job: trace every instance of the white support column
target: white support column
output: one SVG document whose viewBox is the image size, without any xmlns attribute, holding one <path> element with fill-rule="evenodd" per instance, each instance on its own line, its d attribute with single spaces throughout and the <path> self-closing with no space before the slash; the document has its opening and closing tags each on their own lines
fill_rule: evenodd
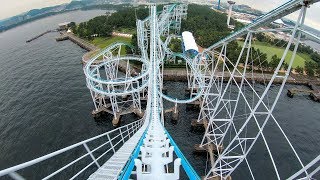
<svg viewBox="0 0 320 180">
<path fill-rule="evenodd" d="M 228 1 L 229 7 L 228 11 L 228 15 L 227 24 L 229 28 L 230 26 L 230 21 L 232 12 L 232 8 L 235 3 L 236 2 L 230 1 Z"/>
<path fill-rule="evenodd" d="M 286 74 L 283 78 L 281 86 L 273 103 L 270 109 L 264 104 L 264 100 L 270 88 L 276 77 L 278 77 L 279 71 L 282 65 L 290 47 L 293 41 L 297 34 L 297 28 L 303 24 L 305 18 L 306 8 L 307 7 L 303 6 L 300 12 L 299 18 L 293 31 L 291 37 L 278 66 L 275 72 L 267 86 L 261 96 L 259 96 L 254 89 L 250 89 L 258 96 L 258 102 L 256 102 L 252 108 L 248 102 L 247 98 L 242 89 L 241 86 L 237 85 L 237 89 L 241 95 L 247 106 L 250 112 L 250 113 L 246 118 L 244 122 L 240 128 L 235 128 L 235 134 L 233 138 L 224 150 L 220 155 L 216 161 L 214 166 L 207 175 L 206 178 L 215 177 L 219 177 L 226 178 L 230 176 L 232 172 L 236 169 L 243 160 L 246 160 L 246 157 L 250 151 L 260 135 L 261 135 L 266 146 L 275 170 L 278 179 L 280 178 L 272 155 L 263 134 L 263 130 L 270 117 L 273 117 L 272 114 L 274 108 L 279 98 L 289 73 Z M 255 133 L 247 137 L 244 130 L 247 128 L 250 121 L 256 124 L 257 129 Z M 297 49 L 299 43 L 297 43 L 296 42 L 294 51 L 290 61 L 288 70 L 289 72 L 293 62 Z M 296 153 L 290 142 L 288 141 L 291 147 L 302 167 L 304 167 L 299 157 Z M 240 151 L 236 151 L 239 156 L 234 156 L 236 147 L 241 147 Z M 245 69 L 243 73 L 238 72 L 245 80 Z M 257 115 L 266 115 L 260 118 L 259 123 L 257 120 Z M 298 33 L 298 42 L 300 41 L 301 34 Z M 237 63 L 234 67 L 235 71 L 237 68 Z M 233 81 L 235 81 L 233 76 L 231 75 Z M 246 148 L 242 147 L 245 146 Z"/>
</svg>

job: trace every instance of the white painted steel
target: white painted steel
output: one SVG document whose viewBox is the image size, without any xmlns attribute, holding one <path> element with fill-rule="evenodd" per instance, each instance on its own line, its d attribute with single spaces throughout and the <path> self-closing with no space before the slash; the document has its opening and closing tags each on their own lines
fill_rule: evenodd
<svg viewBox="0 0 320 180">
<path fill-rule="evenodd" d="M 123 144 L 123 142 L 131 141 L 129 135 L 133 136 L 144 124 L 144 120 L 142 119 L 129 124 L 110 131 L 91 138 L 80 142 L 59 150 L 32 160 L 0 171 L 0 177 L 8 174 L 15 179 L 19 179 L 24 178 L 16 172 L 20 170 L 40 163 L 50 159 L 55 158 L 58 156 L 63 156 L 65 152 L 67 152 L 81 148 L 85 149 L 87 153 L 83 154 L 72 161 L 65 165 L 60 164 L 63 166 L 59 168 L 55 171 L 42 178 L 45 179 L 54 178 L 58 174 L 70 168 L 74 165 L 78 163 L 86 157 L 90 157 L 93 153 L 98 151 L 106 147 L 111 146 L 96 157 L 91 158 L 95 160 L 88 162 L 87 166 L 77 173 L 69 176 L 73 178 L 78 177 L 82 173 L 86 171 L 90 166 L 95 164 L 97 160 L 101 159 L 103 157 L 109 152 L 113 152 L 113 147 L 118 147 Z M 90 143 L 96 143 L 94 148 L 89 149 L 85 148 L 86 144 Z M 121 136 L 121 141 L 115 143 L 113 142 L 116 138 L 120 137 L 120 129 L 123 136 Z M 110 139 L 106 138 L 111 134 L 115 135 Z M 101 139 L 105 139 L 101 142 Z"/>
<path fill-rule="evenodd" d="M 264 130 L 266 125 L 271 120 L 281 133 L 301 168 L 298 172 L 292 175 L 289 179 L 311 179 L 320 171 L 319 163 L 320 155 L 308 164 L 304 165 L 289 139 L 279 124 L 273 113 L 292 66 L 302 34 L 312 37 L 318 37 L 303 28 L 304 21 L 307 7 L 319 0 L 292 0 L 257 19 L 252 23 L 218 42 L 197 55 L 193 60 L 181 54 L 173 53 L 168 47 L 171 38 L 176 37 L 181 27 L 181 20 L 187 16 L 187 6 L 182 4 L 166 5 L 161 13 L 157 14 L 155 5 L 151 5 L 149 17 L 143 20 L 137 20 L 137 32 L 138 44 L 141 56 L 128 55 L 123 57 L 120 53 L 125 43 L 116 43 L 107 48 L 87 62 L 84 71 L 96 111 L 111 108 L 114 115 L 121 111 L 125 103 L 130 103 L 141 112 L 141 97 L 149 99 L 143 119 L 102 134 L 25 163 L 0 171 L 0 177 L 6 175 L 14 179 L 24 179 L 17 171 L 52 158 L 77 148 L 84 148 L 86 153 L 44 177 L 43 179 L 53 178 L 86 157 L 91 159 L 85 167 L 71 177 L 73 180 L 92 166 L 97 167 L 97 171 L 91 175 L 88 179 L 116 179 L 133 155 L 132 154 L 145 131 L 146 133 L 140 151 L 140 156 L 134 160 L 136 167 L 135 176 L 139 179 L 179 179 L 181 160 L 180 158 L 173 159 L 173 153 L 177 150 L 170 141 L 164 127 L 163 99 L 174 102 L 176 108 L 178 103 L 187 103 L 198 100 L 202 103 L 198 121 L 206 121 L 208 124 L 200 146 L 211 144 L 217 149 L 217 156 L 206 174 L 205 179 L 217 178 L 227 180 L 243 161 L 250 172 L 251 179 L 256 179 L 247 156 L 260 137 L 265 146 L 277 179 L 283 179 L 280 172 Z M 254 34 L 263 32 L 290 32 L 291 36 L 279 63 L 269 81 L 260 93 L 256 90 L 255 83 L 248 78 L 255 76 L 247 69 L 253 66 L 253 61 L 250 55 Z M 180 57 L 185 60 L 188 77 L 188 86 L 191 90 L 190 98 L 183 100 L 176 99 L 163 94 L 163 62 L 175 57 Z M 301 9 L 300 14 L 295 27 L 262 30 L 258 27 Z M 229 42 L 246 34 L 244 45 L 236 60 L 227 58 Z M 292 43 L 294 48 L 288 69 L 284 75 L 279 73 Z M 279 90 L 274 98 L 270 100 L 269 95 L 270 87 L 276 80 L 280 82 Z M 129 61 L 138 61 L 142 63 L 140 74 L 132 73 L 133 69 Z M 102 164 L 99 160 L 108 153 L 113 153 L 112 157 Z M 129 95 L 133 98 L 126 102 L 117 100 L 124 95 Z M 119 77 L 118 71 L 121 65 L 125 70 L 124 77 Z M 94 147 L 88 146 L 103 137 L 103 141 Z M 108 148 L 97 156 L 96 153 L 104 147 Z M 173 165 L 173 172 L 168 170 L 169 164 Z M 160 36 L 165 37 L 165 42 L 161 40 Z M 244 58 L 243 64 L 239 62 Z M 231 97 L 231 91 L 235 95 Z M 250 133 L 246 130 L 250 129 Z"/>
<path fill-rule="evenodd" d="M 151 179 L 149 178 L 158 179 L 179 179 L 179 169 L 181 161 L 178 157 L 174 162 L 174 173 L 170 173 L 167 168 L 168 164 L 173 162 L 173 155 L 174 147 L 169 145 L 170 141 L 167 137 L 162 123 L 163 121 L 163 117 L 161 111 L 162 104 L 162 100 L 160 95 L 162 84 L 161 76 L 159 76 L 160 72 L 159 66 L 162 59 L 161 53 L 162 49 L 159 48 L 160 38 L 159 25 L 157 21 L 156 6 L 152 5 L 151 7 L 150 24 L 150 73 L 148 95 L 149 93 L 148 109 L 147 110 L 150 114 L 150 123 L 143 144 L 140 148 L 141 152 L 141 159 L 135 159 L 135 162 L 137 179 Z"/>
<path fill-rule="evenodd" d="M 278 166 L 264 134 L 264 129 L 269 119 L 273 120 L 288 144 L 295 157 L 295 160 L 301 165 L 302 169 L 306 169 L 298 154 L 280 126 L 272 114 L 287 79 L 294 60 L 299 43 L 295 43 L 292 57 L 291 57 L 288 69 L 284 75 L 280 75 L 279 71 L 287 55 L 289 49 L 293 42 L 300 42 L 301 33 L 305 33 L 298 29 L 303 26 L 307 6 L 316 1 L 291 1 L 271 12 L 239 31 L 234 33 L 221 41 L 204 50 L 204 53 L 197 55 L 201 57 L 205 53 L 209 53 L 216 54 L 217 59 L 215 67 L 211 76 L 209 88 L 205 92 L 203 99 L 204 99 L 198 121 L 207 120 L 208 124 L 205 134 L 201 143 L 202 146 L 209 144 L 213 144 L 217 148 L 218 156 L 206 176 L 205 179 L 216 178 L 228 179 L 238 166 L 244 161 L 248 168 L 252 179 L 255 179 L 252 169 L 247 158 L 247 156 L 258 139 L 261 138 L 266 148 L 275 172 L 277 179 L 282 179 L 278 171 Z M 254 30 L 265 22 L 269 22 L 273 18 L 279 15 L 301 8 L 301 10 L 295 28 L 291 28 L 291 37 L 282 57 L 280 62 L 270 80 L 261 94 L 257 92 L 252 82 L 246 78 L 251 75 L 246 73 L 247 67 L 252 66 L 249 63 L 252 39 L 252 34 L 262 32 L 271 32 L 274 30 Z M 227 58 L 228 43 L 233 40 L 241 36 L 246 33 L 247 35 L 242 50 L 235 64 Z M 275 97 L 270 104 L 269 93 L 270 87 L 276 79 L 282 83 Z M 244 114 L 239 114 L 239 110 L 243 109 L 245 105 L 248 112 Z M 245 63 L 239 68 L 240 59 L 245 56 Z M 237 96 L 233 97 L 229 96 L 231 91 L 236 92 Z M 246 132 L 250 127 L 250 135 Z M 250 96 L 246 91 L 253 92 Z M 242 107 L 237 106 L 242 101 Z M 239 121 L 242 119 L 238 115 L 243 116 L 243 121 Z M 304 171 L 308 178 L 308 171 Z M 281 31 L 279 28 L 273 32 Z M 227 80 L 227 84 L 222 83 Z M 220 53 L 216 52 L 219 48 Z M 289 30 L 283 29 L 284 32 Z"/>
<path fill-rule="evenodd" d="M 138 143 L 147 127 L 147 122 L 143 127 L 136 131 L 130 139 L 124 143 L 122 147 L 114 153 L 112 157 L 106 162 L 95 172 L 87 179 L 91 180 L 104 179 L 106 180 L 109 179 L 117 179 L 117 178 L 122 171 L 122 170 L 131 156 Z"/>
</svg>

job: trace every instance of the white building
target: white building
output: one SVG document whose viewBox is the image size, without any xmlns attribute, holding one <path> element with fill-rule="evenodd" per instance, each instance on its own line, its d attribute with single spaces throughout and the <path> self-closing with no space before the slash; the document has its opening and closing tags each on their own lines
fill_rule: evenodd
<svg viewBox="0 0 320 180">
<path fill-rule="evenodd" d="M 285 25 L 285 23 L 280 19 L 278 19 L 274 21 L 271 23 L 279 27 L 284 27 Z"/>
</svg>

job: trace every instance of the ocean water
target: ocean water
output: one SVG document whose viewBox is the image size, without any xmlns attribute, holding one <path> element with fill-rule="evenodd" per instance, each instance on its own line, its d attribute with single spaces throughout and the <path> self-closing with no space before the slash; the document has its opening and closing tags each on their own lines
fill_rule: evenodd
<svg viewBox="0 0 320 180">
<path fill-rule="evenodd" d="M 305 43 L 305 44 L 311 47 L 318 52 L 320 52 L 320 44 L 316 42 L 309 40 L 307 40 L 303 42 Z"/>
<path fill-rule="evenodd" d="M 86 51 L 69 41 L 58 42 L 54 39 L 59 33 L 50 33 L 30 43 L 25 43 L 26 40 L 49 29 L 56 28 L 58 23 L 69 21 L 81 22 L 105 13 L 101 10 L 92 10 L 88 11 L 76 11 L 45 18 L 20 26 L 0 34 L 0 170 L 38 157 L 112 129 L 111 119 L 101 122 L 94 121 L 90 114 L 93 106 L 90 94 L 85 84 L 85 79 L 80 61 L 82 56 Z M 320 153 L 320 104 L 312 101 L 306 96 L 297 96 L 291 99 L 286 96 L 286 89 L 294 86 L 288 84 L 281 96 L 274 114 L 290 140 L 301 156 L 303 162 L 308 163 Z M 197 118 L 198 113 L 194 111 L 186 111 L 185 105 L 179 105 L 180 116 L 178 124 L 171 124 L 169 115 L 166 121 L 165 126 L 189 161 L 200 175 L 205 175 L 207 157 L 193 154 L 193 145 L 201 142 L 203 134 L 190 132 L 190 123 L 193 118 Z M 292 161 L 288 147 L 282 144 L 283 140 L 274 124 L 269 123 L 266 128 L 266 136 L 283 178 L 288 176 L 299 169 Z M 275 179 L 270 161 L 267 156 L 266 150 L 260 140 L 250 154 L 248 158 L 257 179 Z M 184 97 L 185 82 L 164 82 L 169 94 L 176 97 Z M 57 165 L 61 162 L 53 162 L 49 165 L 38 166 L 36 170 L 28 169 L 24 173 L 29 175 L 30 179 L 36 179 L 39 177 L 30 175 L 35 173 L 41 176 L 51 166 Z M 243 164 L 232 174 L 233 179 L 250 179 L 248 170 Z M 123 118 L 123 123 L 129 123 L 134 120 L 133 116 L 128 115 Z M 173 105 L 165 101 L 166 108 Z M 275 93 L 278 87 L 274 85 L 273 89 Z"/>
<path fill-rule="evenodd" d="M 287 89 L 294 88 L 307 88 L 303 86 L 287 85 L 281 95 L 273 114 L 278 121 L 280 125 L 299 155 L 304 164 L 308 163 L 319 155 L 320 149 L 320 104 L 311 100 L 308 96 L 299 95 L 292 98 L 286 96 Z M 180 105 L 179 110 L 180 114 L 179 121 L 175 126 L 170 121 L 166 121 L 166 127 L 184 154 L 193 166 L 199 175 L 203 176 L 209 169 L 209 162 L 206 155 L 202 156 L 193 153 L 193 145 L 201 142 L 203 135 L 204 134 L 190 131 L 190 126 L 192 119 L 197 119 L 198 115 L 198 111 L 186 110 L 186 105 Z M 301 168 L 298 163 L 280 131 L 274 122 L 269 120 L 264 130 L 265 139 L 268 143 L 278 169 L 281 179 L 287 178 Z M 248 161 L 256 179 L 268 180 L 269 179 L 277 179 L 273 167 L 266 148 L 261 137 L 254 146 L 248 156 Z M 180 98 L 184 98 L 184 93 L 175 89 L 185 89 L 188 85 L 183 82 L 166 82 L 165 86 L 168 90 L 168 94 L 174 97 Z M 244 162 L 232 173 L 232 179 L 252 179 L 246 164 Z M 279 86 L 272 86 L 270 95 L 274 95 L 279 91 Z M 172 103 L 164 102 L 165 106 L 172 107 Z M 258 91 L 262 89 L 263 85 L 258 85 Z M 316 179 L 320 179 L 319 174 Z M 239 102 L 239 106 L 243 105 Z M 167 115 L 169 119 L 171 115 Z"/>
</svg>

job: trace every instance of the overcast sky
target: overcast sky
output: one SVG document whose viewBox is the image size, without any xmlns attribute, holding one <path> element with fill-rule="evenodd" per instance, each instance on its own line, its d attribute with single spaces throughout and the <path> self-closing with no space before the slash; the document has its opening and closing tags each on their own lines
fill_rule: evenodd
<svg viewBox="0 0 320 180">
<path fill-rule="evenodd" d="M 232 0 L 236 2 L 236 4 L 246 4 L 257 9 L 267 12 L 279 6 L 284 3 L 290 1 L 288 0 Z M 311 26 L 319 30 L 320 30 L 320 3 L 317 3 L 308 8 L 307 13 L 306 20 L 305 24 L 306 24 L 309 26 Z M 288 17 L 288 18 L 296 20 L 297 16 L 298 18 L 298 13 L 296 12 Z M 222 0 L 222 1 L 226 2 L 228 0 Z"/>
<path fill-rule="evenodd" d="M 72 0 L 0 0 L 1 1 L 0 12 L 0 19 L 2 19 L 10 17 L 30 10 L 33 9 L 51 6 L 70 2 Z M 233 0 L 238 4 L 246 4 L 256 9 L 262 10 L 267 12 L 271 10 L 288 1 L 289 0 Z M 320 30 L 320 3 L 319 3 L 315 5 L 308 9 L 307 14 L 306 24 Z M 297 17 L 297 13 L 296 13 L 292 15 L 291 14 L 290 19 L 294 19 Z M 222 0 L 222 2 L 226 2 L 228 0 Z"/>
<path fill-rule="evenodd" d="M 65 3 L 71 2 L 71 0 L 0 0 L 1 4 L 0 9 L 0 19 L 3 19 L 20 14 L 21 13 L 26 12 L 32 9 L 36 9 L 46 7 L 57 5 Z"/>
</svg>

